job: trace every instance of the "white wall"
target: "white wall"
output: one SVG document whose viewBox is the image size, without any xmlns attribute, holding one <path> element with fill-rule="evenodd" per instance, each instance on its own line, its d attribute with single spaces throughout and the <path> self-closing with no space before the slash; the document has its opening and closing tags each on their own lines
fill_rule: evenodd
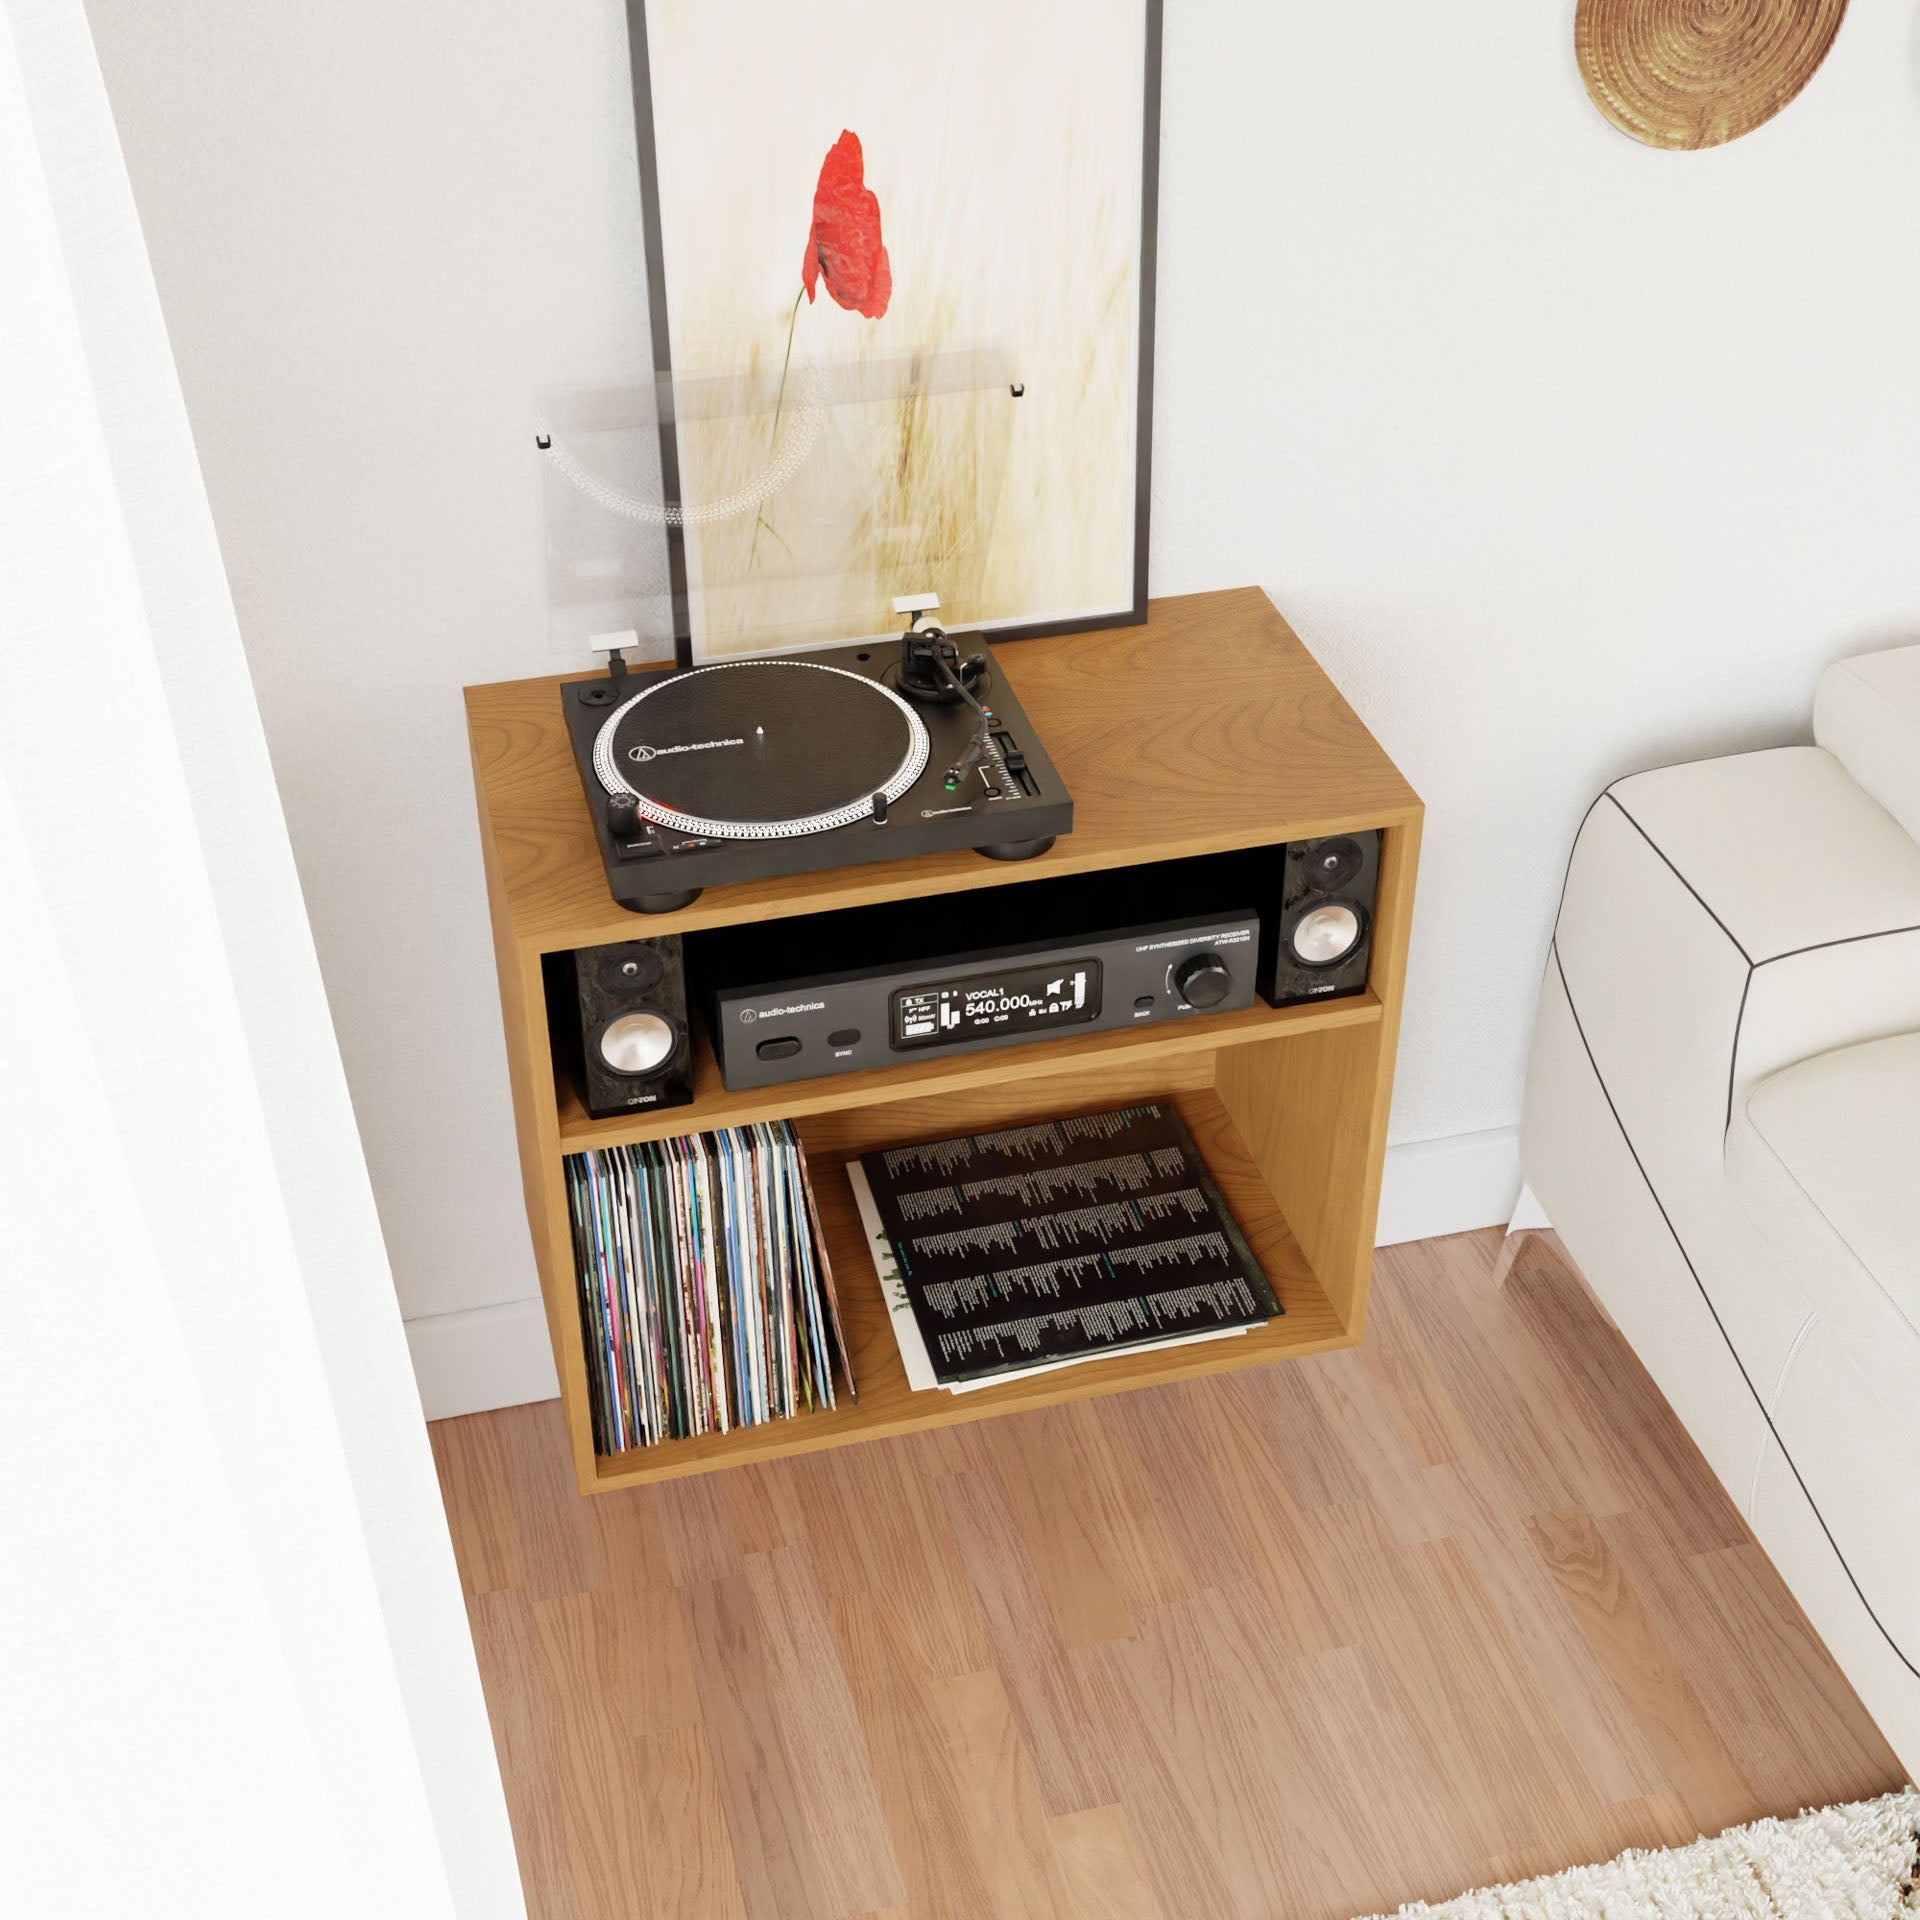
<svg viewBox="0 0 1920 1920">
<path fill-rule="evenodd" d="M 259 716 L 126 174 L 80 0 L 0 0 L 0 413 L 8 438 L 0 479 L 0 1427 L 0 1699 L 0 1908 L 45 1920 L 109 1914 L 525 1920 L 510 1829 L 451 1543 Z M 130 815 L 104 865 L 101 814 L 74 799 L 97 761 Z"/>
<path fill-rule="evenodd" d="M 1703 154 L 1658 153 L 1620 135 L 1587 102 L 1572 53 L 1573 0 L 1256 0 L 1233 5 L 1172 4 L 1166 58 L 1153 580 L 1159 593 L 1256 578 L 1268 588 L 1429 804 L 1396 1110 L 1396 1138 L 1421 1140 L 1517 1120 L 1526 1036 L 1568 845 L 1593 791 L 1625 769 L 1807 736 L 1816 671 L 1834 657 L 1920 634 L 1920 120 L 1914 0 L 1854 0 L 1827 64 L 1787 112 L 1743 140 Z"/>
<path fill-rule="evenodd" d="M 1913 0 L 1855 0 L 1825 70 L 1780 120 L 1715 153 L 1654 154 L 1613 131 L 1586 102 L 1571 55 L 1572 0 L 1173 0 L 1167 9 L 1153 583 L 1159 594 L 1256 581 L 1266 586 L 1425 795 L 1430 812 L 1395 1138 L 1497 1137 L 1517 1119 L 1527 1027 L 1566 846 L 1591 792 L 1624 768 L 1798 736 L 1826 660 L 1920 632 L 1920 123 Z M 223 0 L 91 0 L 220 527 L 406 1311 L 415 1319 L 493 1305 L 495 1336 L 538 1343 L 519 1205 L 457 690 L 461 682 L 547 671 L 538 477 L 526 439 L 536 392 L 572 382 L 633 380 L 649 363 L 619 0 L 343 0 L 294 9 Z"/>
</svg>

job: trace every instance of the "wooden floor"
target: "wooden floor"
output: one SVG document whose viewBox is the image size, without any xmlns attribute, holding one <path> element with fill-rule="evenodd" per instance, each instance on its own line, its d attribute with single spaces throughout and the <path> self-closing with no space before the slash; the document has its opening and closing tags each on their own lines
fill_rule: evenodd
<svg viewBox="0 0 1920 1920">
<path fill-rule="evenodd" d="M 1895 1786 L 1902 1772 L 1669 1411 L 1548 1236 L 1529 1241 L 1503 1291 L 1491 1282 L 1498 1237 L 1476 1234 L 1382 1253 L 1363 1349 L 585 1500 L 574 1491 L 556 1403 L 444 1422 L 433 1429 L 532 1910 L 538 1920 L 840 1920 L 840 1916 L 1150 1920 L 1333 1920 Z"/>
</svg>

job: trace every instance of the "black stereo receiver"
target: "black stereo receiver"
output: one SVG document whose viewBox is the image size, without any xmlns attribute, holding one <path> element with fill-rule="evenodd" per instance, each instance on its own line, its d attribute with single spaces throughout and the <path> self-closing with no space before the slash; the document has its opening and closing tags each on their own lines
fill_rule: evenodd
<svg viewBox="0 0 1920 1920">
<path fill-rule="evenodd" d="M 786 979 L 741 980 L 713 989 L 707 1006 L 715 1049 L 727 1089 L 751 1089 L 799 1079 L 895 1065 L 936 1052 L 961 1053 L 1014 1045 L 1074 1031 L 1094 1032 L 1191 1017 L 1251 1005 L 1260 937 L 1259 917 L 1249 911 L 943 955 L 932 959 L 828 971 Z"/>
</svg>

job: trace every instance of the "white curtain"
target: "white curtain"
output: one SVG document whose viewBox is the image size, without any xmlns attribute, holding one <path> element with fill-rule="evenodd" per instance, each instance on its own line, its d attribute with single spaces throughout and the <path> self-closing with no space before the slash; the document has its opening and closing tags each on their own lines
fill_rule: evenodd
<svg viewBox="0 0 1920 1920">
<path fill-rule="evenodd" d="M 0 0 L 0 1911 L 45 1920 L 520 1916 L 523 1907 L 477 1672 L 390 1278 L 182 401 L 80 0 Z"/>
</svg>

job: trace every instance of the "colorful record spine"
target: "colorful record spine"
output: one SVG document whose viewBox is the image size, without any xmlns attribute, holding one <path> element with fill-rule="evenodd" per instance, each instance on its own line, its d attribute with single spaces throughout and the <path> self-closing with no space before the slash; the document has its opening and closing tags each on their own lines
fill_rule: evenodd
<svg viewBox="0 0 1920 1920">
<path fill-rule="evenodd" d="M 595 1447 L 606 1454 L 834 1407 L 836 1369 L 853 1392 L 825 1245 L 798 1138 L 782 1121 L 583 1152 L 566 1158 L 566 1176 Z"/>
</svg>

